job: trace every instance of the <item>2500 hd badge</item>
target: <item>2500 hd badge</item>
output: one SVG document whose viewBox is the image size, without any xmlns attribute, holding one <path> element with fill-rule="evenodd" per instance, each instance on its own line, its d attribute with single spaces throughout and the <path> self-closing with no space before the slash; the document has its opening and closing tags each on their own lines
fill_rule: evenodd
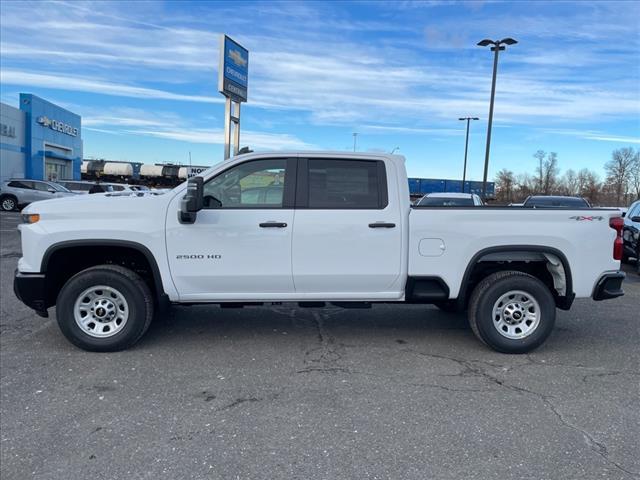
<svg viewBox="0 0 640 480">
<path fill-rule="evenodd" d="M 221 259 L 223 255 L 215 254 L 193 254 L 191 255 L 177 255 L 176 258 L 178 260 L 193 260 L 214 259 Z"/>
</svg>

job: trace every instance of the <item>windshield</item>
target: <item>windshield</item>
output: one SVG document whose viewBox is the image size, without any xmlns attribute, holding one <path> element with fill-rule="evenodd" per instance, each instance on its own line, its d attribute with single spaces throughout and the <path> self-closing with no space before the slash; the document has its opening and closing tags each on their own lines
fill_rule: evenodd
<svg viewBox="0 0 640 480">
<path fill-rule="evenodd" d="M 474 206 L 473 200 L 470 198 L 442 197 L 432 196 L 426 196 L 419 201 L 418 206 Z"/>
</svg>

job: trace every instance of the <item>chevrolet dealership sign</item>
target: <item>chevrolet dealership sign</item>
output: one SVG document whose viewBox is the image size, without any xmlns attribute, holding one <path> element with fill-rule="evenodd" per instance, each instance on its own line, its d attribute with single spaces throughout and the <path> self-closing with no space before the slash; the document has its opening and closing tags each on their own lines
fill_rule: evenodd
<svg viewBox="0 0 640 480">
<path fill-rule="evenodd" d="M 78 128 L 73 127 L 57 120 L 52 120 L 45 116 L 41 116 L 37 118 L 36 122 L 44 127 L 75 137 L 78 135 Z"/>
<path fill-rule="evenodd" d="M 248 50 L 241 46 L 226 35 L 221 36 L 218 88 L 220 92 L 238 102 L 247 102 L 248 77 Z"/>
</svg>

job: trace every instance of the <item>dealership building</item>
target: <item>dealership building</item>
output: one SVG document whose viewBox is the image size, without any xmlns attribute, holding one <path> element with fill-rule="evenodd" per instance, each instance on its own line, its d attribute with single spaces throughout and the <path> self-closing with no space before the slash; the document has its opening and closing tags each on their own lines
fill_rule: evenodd
<svg viewBox="0 0 640 480">
<path fill-rule="evenodd" d="M 32 94 L 20 94 L 20 104 L 18 108 L 0 102 L 0 182 L 11 178 L 22 178 L 48 180 L 80 179 L 83 150 L 80 116 Z"/>
</svg>

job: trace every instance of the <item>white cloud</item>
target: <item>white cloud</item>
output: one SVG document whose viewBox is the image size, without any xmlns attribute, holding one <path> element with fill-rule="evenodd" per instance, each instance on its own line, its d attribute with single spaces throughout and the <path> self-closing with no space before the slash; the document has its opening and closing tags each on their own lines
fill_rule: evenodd
<svg viewBox="0 0 640 480">
<path fill-rule="evenodd" d="M 241 145 L 247 145 L 256 150 L 311 150 L 317 148 L 313 145 L 305 142 L 292 135 L 285 134 L 245 131 L 241 131 Z M 182 141 L 192 143 L 215 144 L 220 145 L 224 144 L 222 129 L 189 129 L 174 128 L 165 130 L 163 129 L 158 130 L 144 129 L 128 130 L 130 134 L 150 136 L 160 138 Z"/>
<path fill-rule="evenodd" d="M 70 76 L 51 73 L 38 73 L 9 69 L 0 69 L 0 83 L 24 86 L 87 92 L 104 95 L 139 98 L 183 101 L 207 103 L 223 103 L 223 99 L 219 97 L 180 94 L 163 90 L 128 85 L 106 81 L 100 79 Z"/>
<path fill-rule="evenodd" d="M 572 136 L 589 140 L 633 144 L 640 144 L 640 137 L 616 135 L 598 131 L 588 130 L 564 129 L 548 129 L 542 131 L 545 133 Z"/>
</svg>

